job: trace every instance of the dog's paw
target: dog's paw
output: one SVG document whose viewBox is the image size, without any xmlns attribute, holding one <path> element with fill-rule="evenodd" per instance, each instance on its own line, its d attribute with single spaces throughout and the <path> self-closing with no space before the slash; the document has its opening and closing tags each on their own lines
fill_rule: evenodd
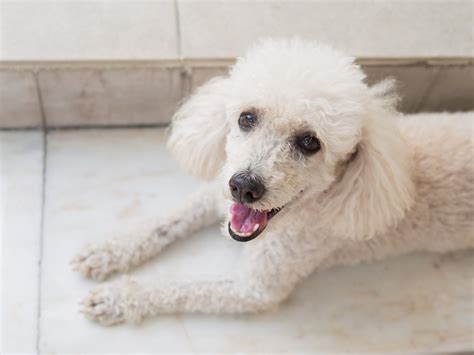
<svg viewBox="0 0 474 355">
<path fill-rule="evenodd" d="M 91 320 L 107 326 L 122 323 L 126 320 L 125 315 L 125 304 L 122 299 L 120 292 L 116 287 L 106 286 L 90 292 L 90 293 L 81 303 L 80 312 L 84 314 L 87 318 Z"/>
<path fill-rule="evenodd" d="M 86 277 L 101 281 L 113 273 L 120 270 L 118 256 L 114 252 L 113 245 L 107 244 L 90 246 L 77 254 L 71 261 L 71 266 L 73 270 L 80 273 Z"/>
</svg>

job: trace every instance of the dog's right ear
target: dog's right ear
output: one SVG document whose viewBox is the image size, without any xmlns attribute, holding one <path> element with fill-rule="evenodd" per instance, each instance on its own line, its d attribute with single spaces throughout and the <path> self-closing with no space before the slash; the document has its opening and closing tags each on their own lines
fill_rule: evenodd
<svg viewBox="0 0 474 355">
<path fill-rule="evenodd" d="M 229 93 L 229 77 L 216 77 L 202 86 L 181 106 L 172 118 L 171 130 L 167 146 L 178 160 L 189 173 L 199 178 L 212 179 L 217 175 L 225 160 L 225 141 L 229 128 L 225 118 L 226 103 Z"/>
</svg>

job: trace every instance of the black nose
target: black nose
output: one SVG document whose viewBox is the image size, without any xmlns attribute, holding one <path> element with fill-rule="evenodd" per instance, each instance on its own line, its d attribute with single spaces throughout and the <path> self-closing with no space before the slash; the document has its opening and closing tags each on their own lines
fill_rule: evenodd
<svg viewBox="0 0 474 355">
<path fill-rule="evenodd" d="M 251 203 L 256 201 L 260 199 L 263 195 L 265 191 L 265 187 L 262 181 L 259 177 L 254 176 L 250 176 L 246 173 L 238 173 L 233 175 L 229 181 L 229 185 L 231 193 L 235 200 L 240 203 Z"/>
</svg>

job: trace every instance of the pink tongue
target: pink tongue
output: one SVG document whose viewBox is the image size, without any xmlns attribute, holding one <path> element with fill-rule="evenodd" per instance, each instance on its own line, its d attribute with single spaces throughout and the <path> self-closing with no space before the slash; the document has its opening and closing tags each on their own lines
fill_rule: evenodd
<svg viewBox="0 0 474 355">
<path fill-rule="evenodd" d="M 256 225 L 258 224 L 260 229 L 266 226 L 267 220 L 267 211 L 260 211 L 254 210 L 244 205 L 236 203 L 233 203 L 230 209 L 231 215 L 231 226 L 233 231 L 240 233 L 252 233 L 254 230 Z"/>
</svg>

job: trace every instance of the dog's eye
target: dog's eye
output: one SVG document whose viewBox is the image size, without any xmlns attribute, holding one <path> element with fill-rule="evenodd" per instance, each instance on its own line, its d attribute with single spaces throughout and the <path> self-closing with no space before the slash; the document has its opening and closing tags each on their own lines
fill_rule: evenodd
<svg viewBox="0 0 474 355">
<path fill-rule="evenodd" d="M 300 150 L 303 154 L 310 155 L 315 153 L 319 151 L 321 148 L 319 140 L 311 133 L 304 133 L 304 134 L 296 137 L 295 144 L 298 150 Z"/>
<path fill-rule="evenodd" d="M 256 115 L 250 112 L 242 112 L 240 115 L 238 122 L 240 128 L 244 131 L 249 131 L 255 126 L 257 122 L 257 119 Z"/>
</svg>

